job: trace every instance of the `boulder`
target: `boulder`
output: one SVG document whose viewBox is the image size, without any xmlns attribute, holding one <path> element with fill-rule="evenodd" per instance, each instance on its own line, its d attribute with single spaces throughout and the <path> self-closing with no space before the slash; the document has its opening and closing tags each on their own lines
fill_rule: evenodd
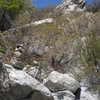
<svg viewBox="0 0 100 100">
<path fill-rule="evenodd" d="M 79 82 L 74 79 L 74 78 L 67 74 L 57 73 L 59 72 L 54 71 L 52 72 L 51 73 L 44 81 L 45 86 L 46 86 L 52 91 L 56 92 L 66 90 L 68 90 L 74 93 L 78 88 L 79 86 Z"/>
<path fill-rule="evenodd" d="M 17 61 L 15 64 L 14 66 L 13 64 L 14 68 L 21 70 L 24 68 L 24 63 L 20 61 Z"/>
<path fill-rule="evenodd" d="M 66 91 L 61 91 L 57 93 L 53 93 L 54 99 L 55 100 L 75 100 L 75 95 L 70 91 L 64 90 Z"/>
<path fill-rule="evenodd" d="M 34 45 L 31 45 L 28 50 L 28 54 L 32 55 L 33 54 L 41 56 L 45 53 L 45 45 L 43 41 L 38 40 L 36 41 L 35 41 Z"/>
<path fill-rule="evenodd" d="M 5 64 L 5 65 L 7 69 L 8 74 L 9 72 L 9 79 L 10 79 L 9 81 L 11 85 L 11 92 L 10 97 L 11 95 L 14 99 L 12 100 L 35 100 L 37 99 L 35 98 L 39 98 L 37 100 L 43 100 L 41 99 L 42 97 L 43 99 L 44 100 L 54 100 L 52 95 L 48 88 L 44 86 L 44 85 L 40 83 L 35 79 L 26 73 L 25 71 L 19 70 L 14 69 L 11 65 L 9 65 Z"/>
<path fill-rule="evenodd" d="M 31 76 L 35 78 L 40 82 L 43 82 L 43 78 L 44 80 L 47 76 L 44 70 L 39 67 L 41 66 L 35 66 L 37 67 L 33 67 L 28 70 L 27 73 Z"/>
<path fill-rule="evenodd" d="M 24 68 L 24 63 L 20 61 L 17 61 L 16 57 L 13 57 L 10 62 L 11 65 L 15 68 L 21 70 Z"/>
</svg>

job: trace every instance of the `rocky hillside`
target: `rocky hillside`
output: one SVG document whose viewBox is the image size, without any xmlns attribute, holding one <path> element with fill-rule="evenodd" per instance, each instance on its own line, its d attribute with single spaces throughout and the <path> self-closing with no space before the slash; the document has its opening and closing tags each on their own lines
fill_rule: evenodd
<svg viewBox="0 0 100 100">
<path fill-rule="evenodd" d="M 40 11 L 31 11 L 20 14 L 17 16 L 16 20 L 12 22 L 11 28 L 7 30 L 0 33 L 0 100 L 100 100 L 100 56 L 99 58 L 100 52 L 100 11 L 94 13 L 90 12 L 84 11 L 85 7 L 85 3 L 84 0 L 64 0 L 61 4 L 57 6 L 57 8 L 52 11 L 50 10 Z"/>
</svg>

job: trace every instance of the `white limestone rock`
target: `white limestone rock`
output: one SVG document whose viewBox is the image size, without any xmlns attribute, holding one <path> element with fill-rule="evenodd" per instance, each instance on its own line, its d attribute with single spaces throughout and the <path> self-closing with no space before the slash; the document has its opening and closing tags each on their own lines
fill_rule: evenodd
<svg viewBox="0 0 100 100">
<path fill-rule="evenodd" d="M 37 97 L 39 96 L 34 94 L 34 93 L 38 93 L 41 94 L 42 98 L 43 98 L 47 98 L 42 100 L 52 100 L 53 100 L 53 96 L 52 95 L 48 88 L 44 86 L 44 85 L 40 83 L 34 78 L 27 74 L 25 71 L 19 70 L 14 69 L 11 65 L 9 65 L 5 64 L 6 67 L 9 74 L 10 83 L 12 87 L 12 92 L 14 93 L 13 96 L 17 98 L 16 99 L 24 100 L 19 98 L 24 98 L 28 96 L 29 95 L 35 95 L 35 97 Z M 39 99 L 37 100 L 41 100 L 41 98 Z M 34 98 L 33 100 L 35 100 Z"/>
<path fill-rule="evenodd" d="M 63 0 L 61 4 L 56 7 L 56 9 L 59 13 L 59 11 L 64 13 L 65 14 L 72 13 L 70 12 L 75 12 L 84 11 L 85 7 L 85 0 Z"/>
<path fill-rule="evenodd" d="M 57 93 L 53 93 L 54 99 L 55 100 L 75 100 L 75 95 L 70 91 L 64 90 L 66 91 L 61 91 Z"/>
<path fill-rule="evenodd" d="M 74 93 L 78 88 L 79 86 L 79 82 L 77 81 L 69 75 L 67 74 L 62 74 L 55 71 L 51 72 L 51 73 L 44 81 L 45 86 L 46 86 L 52 91 L 56 92 L 66 90 L 68 90 Z"/>
</svg>

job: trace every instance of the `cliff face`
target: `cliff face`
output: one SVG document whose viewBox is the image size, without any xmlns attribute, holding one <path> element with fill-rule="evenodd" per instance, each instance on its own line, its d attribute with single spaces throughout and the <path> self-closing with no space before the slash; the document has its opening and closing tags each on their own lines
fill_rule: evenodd
<svg viewBox="0 0 100 100">
<path fill-rule="evenodd" d="M 72 12 L 75 12 L 84 11 L 85 7 L 85 0 L 63 0 L 61 4 L 57 6 L 57 8 L 55 9 L 59 10 L 65 14 Z"/>
</svg>

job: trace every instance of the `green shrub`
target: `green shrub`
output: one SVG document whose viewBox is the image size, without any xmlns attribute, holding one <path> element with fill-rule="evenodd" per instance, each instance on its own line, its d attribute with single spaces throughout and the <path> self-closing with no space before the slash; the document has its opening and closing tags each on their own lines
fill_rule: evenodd
<svg viewBox="0 0 100 100">
<path fill-rule="evenodd" d="M 80 52 L 82 52 L 80 54 L 82 59 L 89 65 L 93 64 L 95 67 L 97 64 L 97 60 L 100 60 L 100 55 L 99 57 L 100 53 L 100 37 L 96 35 L 98 34 L 95 34 L 98 32 L 94 31 L 92 33 L 87 35 L 81 43 L 79 43 Z"/>
<path fill-rule="evenodd" d="M 30 6 L 28 5 L 31 5 L 31 2 L 28 0 L 1 0 L 0 3 L 0 9 L 4 11 L 13 12 L 17 12 L 23 9 L 25 9 Z"/>
</svg>

